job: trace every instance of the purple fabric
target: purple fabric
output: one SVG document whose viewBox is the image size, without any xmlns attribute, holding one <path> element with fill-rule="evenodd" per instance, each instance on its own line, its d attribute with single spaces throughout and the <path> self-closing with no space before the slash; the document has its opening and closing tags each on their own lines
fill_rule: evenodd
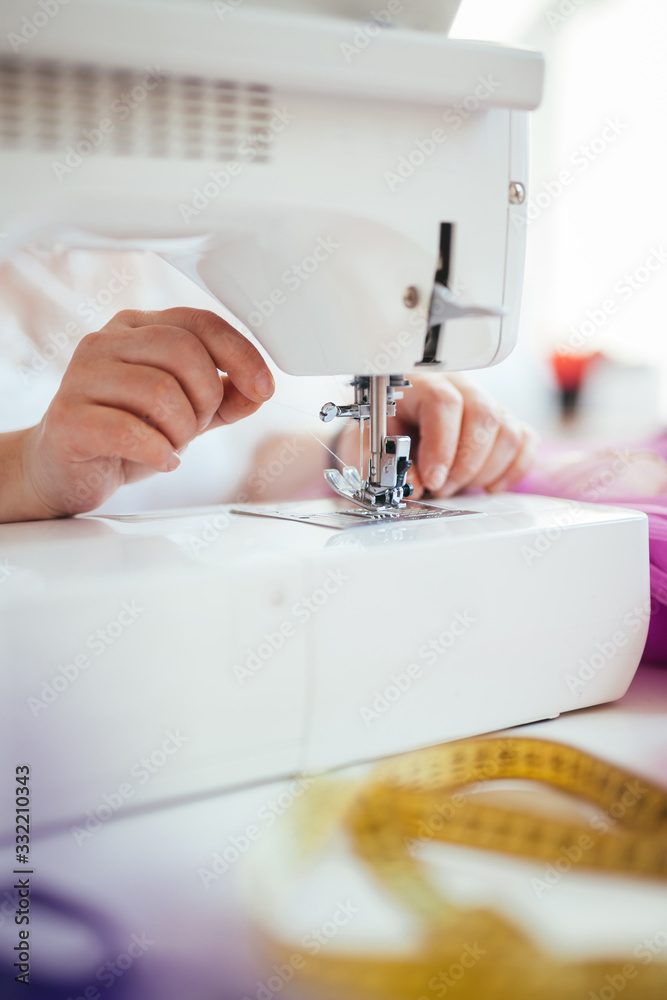
<svg viewBox="0 0 667 1000">
<path fill-rule="evenodd" d="M 570 453 L 562 445 L 546 446 L 534 470 L 515 488 L 521 492 L 548 495 L 587 502 L 607 503 L 643 511 L 648 515 L 651 583 L 651 618 L 644 658 L 655 663 L 667 663 L 667 432 L 637 447 Z"/>
</svg>

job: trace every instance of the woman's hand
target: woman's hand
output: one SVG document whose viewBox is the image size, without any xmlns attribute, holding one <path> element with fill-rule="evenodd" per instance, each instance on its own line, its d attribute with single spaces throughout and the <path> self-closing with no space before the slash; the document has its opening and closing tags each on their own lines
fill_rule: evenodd
<svg viewBox="0 0 667 1000">
<path fill-rule="evenodd" d="M 214 313 L 185 307 L 156 312 L 123 311 L 100 331 L 85 337 L 78 346 L 49 409 L 39 425 L 14 436 L 14 467 L 18 475 L 23 515 L 5 516 L 3 520 L 46 518 L 85 512 L 98 507 L 124 483 L 134 482 L 153 473 L 173 471 L 180 463 L 179 452 L 206 430 L 237 421 L 254 413 L 274 393 L 274 381 L 262 357 L 250 342 Z"/>
<path fill-rule="evenodd" d="M 480 488 L 493 492 L 509 489 L 528 474 L 536 455 L 537 439 L 535 433 L 462 375 L 411 375 L 412 388 L 404 390 L 404 399 L 397 401 L 397 418 L 388 420 L 388 433 L 393 436 L 404 434 L 411 436 L 413 465 L 408 478 L 415 488 L 414 498 L 418 499 L 427 491 L 434 497 L 449 497 L 466 488 Z M 342 431 L 336 451 L 345 464 L 357 466 L 359 459 L 359 433 L 356 423 Z"/>
</svg>

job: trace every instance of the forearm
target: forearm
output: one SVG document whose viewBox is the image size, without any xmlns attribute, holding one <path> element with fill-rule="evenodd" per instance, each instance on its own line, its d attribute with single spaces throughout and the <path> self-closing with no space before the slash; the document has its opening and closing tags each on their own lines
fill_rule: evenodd
<svg viewBox="0 0 667 1000">
<path fill-rule="evenodd" d="M 58 515 L 41 502 L 33 487 L 29 468 L 32 443 L 36 429 L 31 428 L 23 430 L 0 434 L 0 523 L 47 519 Z"/>
</svg>

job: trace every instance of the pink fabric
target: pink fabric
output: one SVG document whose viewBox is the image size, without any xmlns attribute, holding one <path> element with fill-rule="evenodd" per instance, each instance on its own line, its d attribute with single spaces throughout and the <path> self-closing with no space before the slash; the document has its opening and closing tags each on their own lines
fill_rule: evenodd
<svg viewBox="0 0 667 1000">
<path fill-rule="evenodd" d="M 651 618 L 644 658 L 653 662 L 667 663 L 667 432 L 637 447 L 573 452 L 560 445 L 545 448 L 534 470 L 516 489 L 521 492 L 541 494 L 588 502 L 607 503 L 645 511 L 649 519 L 650 570 L 651 576 Z"/>
</svg>

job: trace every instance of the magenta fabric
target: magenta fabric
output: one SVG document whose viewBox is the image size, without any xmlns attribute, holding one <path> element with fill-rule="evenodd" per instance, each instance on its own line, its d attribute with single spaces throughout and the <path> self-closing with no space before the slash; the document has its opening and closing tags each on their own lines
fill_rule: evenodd
<svg viewBox="0 0 667 1000">
<path fill-rule="evenodd" d="M 561 444 L 544 447 L 533 472 L 515 488 L 521 492 L 554 496 L 586 502 L 595 502 L 627 507 L 643 511 L 648 515 L 651 583 L 651 617 L 644 659 L 651 662 L 667 664 L 667 432 L 635 447 L 572 452 Z"/>
</svg>

